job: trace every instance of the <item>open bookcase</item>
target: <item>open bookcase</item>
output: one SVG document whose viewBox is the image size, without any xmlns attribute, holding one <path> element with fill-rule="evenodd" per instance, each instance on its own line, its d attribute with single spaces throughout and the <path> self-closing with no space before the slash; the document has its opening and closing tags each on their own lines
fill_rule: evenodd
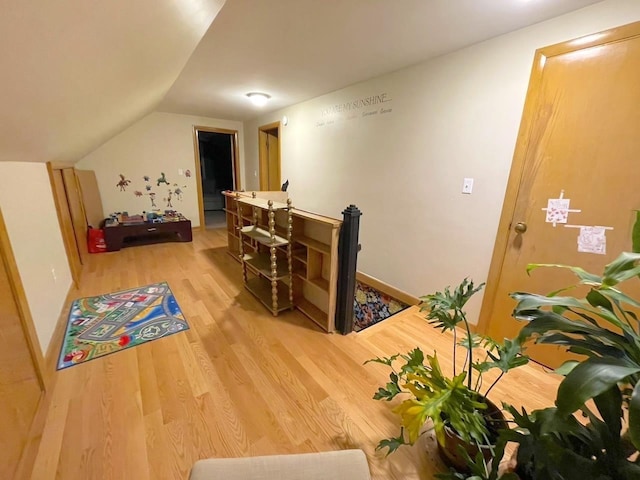
<svg viewBox="0 0 640 480">
<path fill-rule="evenodd" d="M 335 331 L 335 317 L 338 265 L 338 239 L 342 221 L 293 208 L 287 208 L 287 192 L 224 192 L 227 226 L 228 252 L 233 258 L 242 263 L 243 271 L 247 271 L 246 287 L 264 303 L 273 312 L 273 295 L 278 295 L 278 312 L 293 305 L 327 332 Z M 273 202 L 275 244 L 269 233 L 265 238 L 264 231 L 269 231 L 269 199 Z M 276 269 L 274 273 L 271 244 L 275 245 Z M 277 281 L 275 292 L 272 287 L 274 277 Z M 292 303 L 287 304 L 286 299 L 291 294 Z M 265 248 L 269 248 L 269 255 L 265 256 Z M 255 230 L 255 235 L 247 233 Z"/>
</svg>

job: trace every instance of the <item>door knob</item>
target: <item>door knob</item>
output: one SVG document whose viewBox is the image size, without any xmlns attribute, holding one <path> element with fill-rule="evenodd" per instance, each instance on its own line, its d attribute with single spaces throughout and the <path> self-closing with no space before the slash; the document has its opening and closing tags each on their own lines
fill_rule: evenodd
<svg viewBox="0 0 640 480">
<path fill-rule="evenodd" d="M 515 229 L 516 233 L 521 234 L 525 233 L 527 231 L 527 227 L 526 223 L 522 222 L 517 222 L 514 228 L 514 231 Z"/>
</svg>

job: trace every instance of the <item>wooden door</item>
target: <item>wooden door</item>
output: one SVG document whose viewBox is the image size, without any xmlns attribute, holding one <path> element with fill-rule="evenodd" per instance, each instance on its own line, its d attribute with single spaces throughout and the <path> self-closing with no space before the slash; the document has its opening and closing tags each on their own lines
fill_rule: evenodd
<svg viewBox="0 0 640 480">
<path fill-rule="evenodd" d="M 82 199 L 74 168 L 65 168 L 61 170 L 67 199 L 71 216 L 74 233 L 80 256 L 81 263 L 85 264 L 89 256 L 87 244 L 87 222 Z"/>
<path fill-rule="evenodd" d="M 75 170 L 77 183 L 86 217 L 86 223 L 94 228 L 100 228 L 101 223 L 105 218 L 100 194 L 95 172 L 91 170 Z"/>
<path fill-rule="evenodd" d="M 540 269 L 527 276 L 526 267 L 528 263 L 559 263 L 579 266 L 596 273 L 620 253 L 631 248 L 631 232 L 636 210 L 640 208 L 640 172 L 636 166 L 640 155 L 640 36 L 640 22 L 579 40 L 541 49 L 536 56 L 490 272 L 488 286 L 480 318 L 480 327 L 497 339 L 515 336 L 522 325 L 510 317 L 515 303 L 508 295 L 515 291 L 547 293 L 574 283 L 574 278 L 570 273 L 556 269 Z M 567 358 L 567 353 L 555 347 L 537 346 L 530 351 L 534 359 L 554 368 Z M 570 200 L 567 213 L 561 201 L 551 207 L 560 207 L 556 224 L 547 216 L 550 199 Z M 601 249 L 603 233 L 606 240 L 606 251 L 599 253 L 578 252 L 580 233 L 582 249 Z M 518 233 L 515 226 L 520 223 L 526 226 L 526 232 Z M 606 227 L 591 230 L 584 227 Z"/>
<path fill-rule="evenodd" d="M 278 191 L 281 189 L 280 136 L 280 123 L 276 122 L 259 128 L 259 148 L 260 170 L 260 190 L 265 191 Z"/>
<path fill-rule="evenodd" d="M 241 181 L 239 160 L 238 137 L 238 131 L 225 129 L 201 126 L 194 126 L 193 130 L 193 134 L 195 161 L 195 168 L 198 197 L 199 211 L 199 218 L 200 228 L 204 229 L 206 226 L 204 206 L 203 177 L 202 173 L 203 163 L 201 159 L 200 144 L 200 132 L 208 132 L 224 134 L 229 136 L 231 143 L 231 155 L 233 178 L 233 191 L 241 190 Z"/>
<path fill-rule="evenodd" d="M 28 439 L 29 432 L 44 388 L 44 381 L 39 375 L 36 365 L 38 353 L 40 363 L 42 359 L 39 344 L 33 344 L 34 338 L 29 338 L 27 329 L 33 325 L 27 325 L 30 319 L 25 318 L 24 305 L 24 293 L 18 278 L 15 282 L 15 276 L 17 271 L 0 212 L 0 453 L 0 478 L 9 479 L 13 477 Z M 19 295 L 23 296 L 23 305 L 20 305 Z"/>
<path fill-rule="evenodd" d="M 73 224 L 61 169 L 55 169 L 51 167 L 51 164 L 47 164 L 50 178 L 53 195 L 61 231 L 70 269 L 75 286 L 78 287 L 82 270 L 82 265 L 79 248 L 73 226 Z"/>
</svg>

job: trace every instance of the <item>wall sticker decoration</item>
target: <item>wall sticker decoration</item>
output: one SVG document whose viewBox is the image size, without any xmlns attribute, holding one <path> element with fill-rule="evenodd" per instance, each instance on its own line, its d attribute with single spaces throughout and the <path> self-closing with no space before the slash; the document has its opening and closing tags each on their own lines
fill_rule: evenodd
<svg viewBox="0 0 640 480">
<path fill-rule="evenodd" d="M 163 183 L 167 185 L 169 185 L 169 181 L 167 180 L 164 172 L 161 172 L 161 176 L 157 179 L 157 186 L 160 186 L 161 183 Z"/>
<path fill-rule="evenodd" d="M 166 207 L 169 208 L 173 208 L 172 201 L 171 203 L 172 197 L 172 193 L 173 193 L 171 189 L 170 190 L 169 188 L 167 197 L 162 200 L 166 202 Z"/>
<path fill-rule="evenodd" d="M 124 174 L 119 174 L 120 179 L 116 185 L 118 188 L 119 186 L 120 191 L 126 191 L 126 187 L 131 183 L 131 181 L 125 178 Z"/>
<path fill-rule="evenodd" d="M 558 223 L 567 224 L 569 213 L 578 213 L 582 210 L 574 209 L 570 209 L 570 199 L 564 199 L 564 190 L 561 190 L 559 198 L 553 199 L 548 199 L 547 207 L 541 209 L 546 212 L 546 217 L 545 219 L 546 223 L 552 223 L 555 228 Z"/>
<path fill-rule="evenodd" d="M 315 124 L 316 127 L 323 127 L 347 120 L 352 120 L 375 117 L 392 113 L 393 109 L 391 105 L 392 99 L 388 92 L 382 92 L 354 99 L 341 103 L 335 104 L 322 108 L 320 113 L 320 117 Z"/>
</svg>

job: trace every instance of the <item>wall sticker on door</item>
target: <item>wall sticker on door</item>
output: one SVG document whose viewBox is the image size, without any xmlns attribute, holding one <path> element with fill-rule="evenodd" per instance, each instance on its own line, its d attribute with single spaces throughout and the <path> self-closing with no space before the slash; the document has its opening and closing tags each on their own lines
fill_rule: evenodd
<svg viewBox="0 0 640 480">
<path fill-rule="evenodd" d="M 568 222 L 568 217 L 569 213 L 578 213 L 582 211 L 578 209 L 570 209 L 570 199 L 564 199 L 564 190 L 561 191 L 559 198 L 553 199 L 548 199 L 548 203 L 546 208 L 541 209 L 546 212 L 546 223 L 552 223 L 555 228 L 558 223 L 565 224 Z"/>
<path fill-rule="evenodd" d="M 566 225 L 564 226 L 568 228 L 579 228 L 579 233 L 577 243 L 578 252 L 585 253 L 591 253 L 605 255 L 606 253 L 606 230 L 613 230 L 613 227 L 603 226 Z"/>
</svg>

